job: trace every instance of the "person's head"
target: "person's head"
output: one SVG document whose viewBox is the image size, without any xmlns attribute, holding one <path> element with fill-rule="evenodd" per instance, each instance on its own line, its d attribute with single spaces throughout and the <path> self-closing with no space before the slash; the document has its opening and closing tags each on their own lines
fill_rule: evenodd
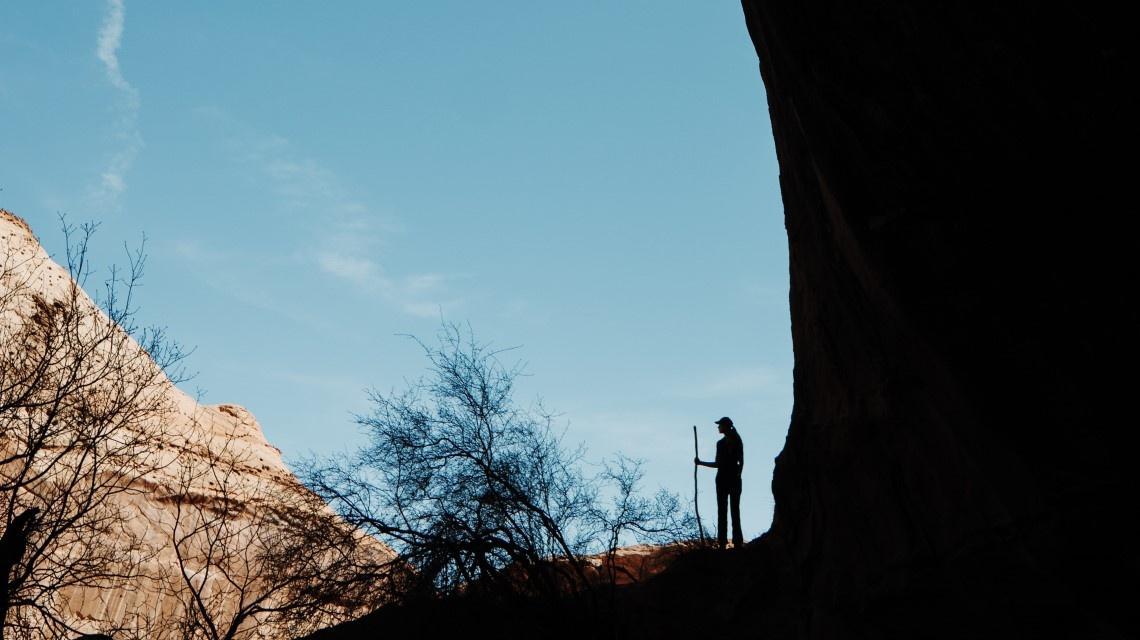
<svg viewBox="0 0 1140 640">
<path fill-rule="evenodd" d="M 722 417 L 714 424 L 717 424 L 719 432 L 725 435 L 735 429 L 732 421 L 729 417 Z"/>
</svg>

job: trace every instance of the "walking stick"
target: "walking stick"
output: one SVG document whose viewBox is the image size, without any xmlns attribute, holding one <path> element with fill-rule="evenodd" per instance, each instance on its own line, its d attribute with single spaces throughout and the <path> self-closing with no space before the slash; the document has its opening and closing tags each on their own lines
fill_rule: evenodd
<svg viewBox="0 0 1140 640">
<path fill-rule="evenodd" d="M 694 507 L 700 538 L 702 545 L 706 544 L 705 536 L 699 512 L 698 489 L 698 466 L 694 461 Z M 693 427 L 694 445 L 694 454 L 695 458 L 699 458 L 699 452 L 697 438 L 697 428 L 695 424 Z"/>
</svg>

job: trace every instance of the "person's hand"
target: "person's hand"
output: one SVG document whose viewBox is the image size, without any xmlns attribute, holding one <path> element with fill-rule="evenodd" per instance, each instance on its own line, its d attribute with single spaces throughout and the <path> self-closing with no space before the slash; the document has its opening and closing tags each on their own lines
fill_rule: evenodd
<svg viewBox="0 0 1140 640">
<path fill-rule="evenodd" d="M 698 457 L 694 457 L 694 464 L 696 465 L 700 465 L 700 461 Z"/>
</svg>

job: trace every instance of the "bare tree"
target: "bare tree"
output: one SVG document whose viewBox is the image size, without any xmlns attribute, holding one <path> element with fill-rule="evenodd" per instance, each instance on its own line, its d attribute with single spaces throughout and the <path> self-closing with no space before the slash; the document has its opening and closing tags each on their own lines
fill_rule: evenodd
<svg viewBox="0 0 1140 640">
<path fill-rule="evenodd" d="M 164 635 L 189 640 L 242 640 L 298 636 L 347 619 L 378 605 L 393 556 L 379 544 L 347 526 L 319 498 L 297 483 L 288 487 L 250 471 L 249 459 L 234 448 L 237 438 L 230 433 L 206 442 L 200 464 L 184 466 L 179 486 L 162 500 L 172 503 L 176 513 L 169 533 L 177 564 L 166 584 L 181 607 L 165 625 Z"/>
<path fill-rule="evenodd" d="M 659 490 L 650 498 L 641 493 L 641 486 L 644 479 L 643 461 L 619 454 L 604 462 L 600 478 L 603 495 L 591 513 L 592 537 L 603 545 L 601 568 L 603 582 L 614 584 L 623 578 L 627 581 L 637 581 L 641 576 L 631 573 L 617 561 L 617 555 L 623 544 L 634 541 L 665 545 L 694 540 L 697 530 L 694 515 L 683 508 L 677 495 L 663 489 Z"/>
<path fill-rule="evenodd" d="M 642 501 L 635 496 L 640 467 L 629 460 L 597 477 L 583 474 L 583 449 L 567 447 L 553 425 L 553 417 L 540 407 L 520 408 L 513 401 L 514 381 L 523 372 L 519 366 L 504 366 L 498 358 L 502 353 L 476 341 L 470 330 L 444 324 L 437 348 L 419 342 L 429 362 L 429 376 L 414 382 L 403 393 L 372 393 L 373 414 L 357 417 L 371 442 L 353 455 L 325 461 L 309 461 L 301 476 L 348 521 L 390 543 L 415 570 L 419 594 L 468 592 L 561 594 L 592 585 L 582 556 L 616 547 L 627 535 L 682 535 L 677 500 Z M 618 496 L 615 511 L 601 499 L 610 494 Z M 626 484 L 608 489 L 614 480 L 623 480 Z"/>
<path fill-rule="evenodd" d="M 63 223 L 67 247 L 66 274 L 42 255 L 12 250 L 0 260 L 0 507 L 0 638 L 55 638 L 79 632 L 61 611 L 66 595 L 84 587 L 110 587 L 134 577 L 146 551 L 125 525 L 130 518 L 112 497 L 139 489 L 135 481 L 156 465 L 163 417 L 171 408 L 164 392 L 178 378 L 184 353 L 159 330 L 139 328 L 135 323 L 134 293 L 143 272 L 143 251 L 129 252 L 129 268 L 124 272 L 112 269 L 98 301 L 89 300 L 82 288 L 91 273 L 86 250 L 95 225 L 76 228 Z"/>
</svg>

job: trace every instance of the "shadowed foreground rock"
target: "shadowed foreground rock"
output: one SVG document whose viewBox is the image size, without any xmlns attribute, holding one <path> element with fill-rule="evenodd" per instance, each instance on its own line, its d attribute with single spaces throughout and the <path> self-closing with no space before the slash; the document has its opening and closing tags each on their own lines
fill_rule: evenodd
<svg viewBox="0 0 1140 640">
<path fill-rule="evenodd" d="M 777 515 L 770 535 L 780 540 L 805 603 L 805 637 L 1140 636 L 1136 608 L 1138 561 L 1133 397 L 1136 359 L 1137 312 L 1132 308 L 1135 239 L 1116 224 L 1135 210 L 1133 191 L 1136 59 L 1124 15 L 1085 2 L 1052 9 L 1041 3 L 832 3 L 809 0 L 744 1 L 745 15 L 760 59 L 777 148 L 790 249 L 791 305 L 795 361 L 795 410 L 773 480 Z"/>
<path fill-rule="evenodd" d="M 385 637 L 495 637 L 504 640 L 536 638 L 584 640 L 598 638 L 632 640 L 679 637 L 791 637 L 789 626 L 795 624 L 797 603 L 774 588 L 778 583 L 778 567 L 772 566 L 769 546 L 755 543 L 745 551 L 723 553 L 707 549 L 693 549 L 671 557 L 674 561 L 661 572 L 641 582 L 627 583 L 611 589 L 598 584 L 592 595 L 584 592 L 557 601 L 517 598 L 458 597 L 383 608 L 366 617 L 310 635 L 306 640 L 368 640 Z"/>
</svg>

